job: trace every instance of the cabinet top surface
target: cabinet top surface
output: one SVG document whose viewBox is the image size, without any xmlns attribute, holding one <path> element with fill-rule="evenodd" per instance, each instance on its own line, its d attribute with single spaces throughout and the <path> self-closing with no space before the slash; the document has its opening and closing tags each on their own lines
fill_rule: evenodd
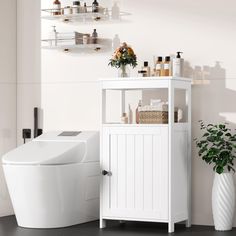
<svg viewBox="0 0 236 236">
<path fill-rule="evenodd" d="M 168 76 L 166 77 L 138 77 L 118 78 L 105 78 L 98 80 L 101 84 L 102 89 L 124 90 L 147 89 L 156 88 L 169 88 L 172 86 L 176 88 L 190 89 L 188 88 L 191 87 L 192 79 L 187 78 L 177 77 Z"/>
<path fill-rule="evenodd" d="M 110 78 L 102 78 L 98 81 L 103 82 L 107 82 L 109 81 L 119 83 L 129 81 L 135 82 L 140 81 L 140 82 L 143 81 L 148 82 L 146 83 L 153 81 L 179 81 L 191 83 L 193 79 L 181 77 L 165 76 L 160 76 L 162 77 L 130 77 L 122 78 L 118 77 Z"/>
</svg>

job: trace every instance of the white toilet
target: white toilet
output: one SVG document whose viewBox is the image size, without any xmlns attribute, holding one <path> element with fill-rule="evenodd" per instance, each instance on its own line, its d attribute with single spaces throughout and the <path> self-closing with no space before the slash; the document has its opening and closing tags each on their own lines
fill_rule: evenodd
<svg viewBox="0 0 236 236">
<path fill-rule="evenodd" d="M 15 213 L 17 221 L 19 226 L 31 228 L 51 228 L 64 227 L 91 221 L 98 219 L 99 213 L 99 175 L 100 171 L 99 164 L 99 132 L 85 131 L 87 132 L 50 132 L 44 134 L 30 142 L 15 149 L 4 155 L 2 161 L 7 184 Z"/>
</svg>

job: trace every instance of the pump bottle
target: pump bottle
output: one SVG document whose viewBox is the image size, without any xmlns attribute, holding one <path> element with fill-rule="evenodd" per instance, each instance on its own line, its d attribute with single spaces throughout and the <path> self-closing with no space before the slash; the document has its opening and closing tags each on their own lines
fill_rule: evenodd
<svg viewBox="0 0 236 236">
<path fill-rule="evenodd" d="M 173 58 L 173 63 L 172 68 L 173 76 L 176 77 L 181 77 L 183 76 L 184 64 L 184 59 L 181 58 L 181 53 L 183 52 L 177 52 L 176 58 Z"/>
</svg>

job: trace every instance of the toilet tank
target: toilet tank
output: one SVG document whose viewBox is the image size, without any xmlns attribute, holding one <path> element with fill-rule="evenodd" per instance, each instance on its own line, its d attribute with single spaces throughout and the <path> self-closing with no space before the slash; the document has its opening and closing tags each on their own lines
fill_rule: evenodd
<svg viewBox="0 0 236 236">
<path fill-rule="evenodd" d="M 79 151 L 85 148 L 83 158 L 80 162 L 82 163 L 91 162 L 95 162 L 99 161 L 99 146 L 100 148 L 99 141 L 99 132 L 97 131 L 52 131 L 45 133 L 33 140 L 33 142 L 58 142 L 56 143 L 62 142 L 66 142 L 73 143 L 73 142 L 77 143 L 81 143 L 81 147 Z"/>
</svg>

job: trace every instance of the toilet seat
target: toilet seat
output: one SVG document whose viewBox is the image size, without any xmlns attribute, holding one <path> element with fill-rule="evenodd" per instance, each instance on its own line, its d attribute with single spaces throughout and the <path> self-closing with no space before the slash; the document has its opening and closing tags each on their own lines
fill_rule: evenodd
<svg viewBox="0 0 236 236">
<path fill-rule="evenodd" d="M 85 153 L 85 144 L 82 142 L 57 142 L 43 141 L 45 142 L 39 141 L 34 141 L 23 145 L 14 150 L 11 151 L 4 156 L 2 160 L 2 164 L 21 165 L 55 165 L 70 164 L 79 162 L 82 160 Z M 73 153 L 78 154 L 73 156 Z"/>
</svg>

